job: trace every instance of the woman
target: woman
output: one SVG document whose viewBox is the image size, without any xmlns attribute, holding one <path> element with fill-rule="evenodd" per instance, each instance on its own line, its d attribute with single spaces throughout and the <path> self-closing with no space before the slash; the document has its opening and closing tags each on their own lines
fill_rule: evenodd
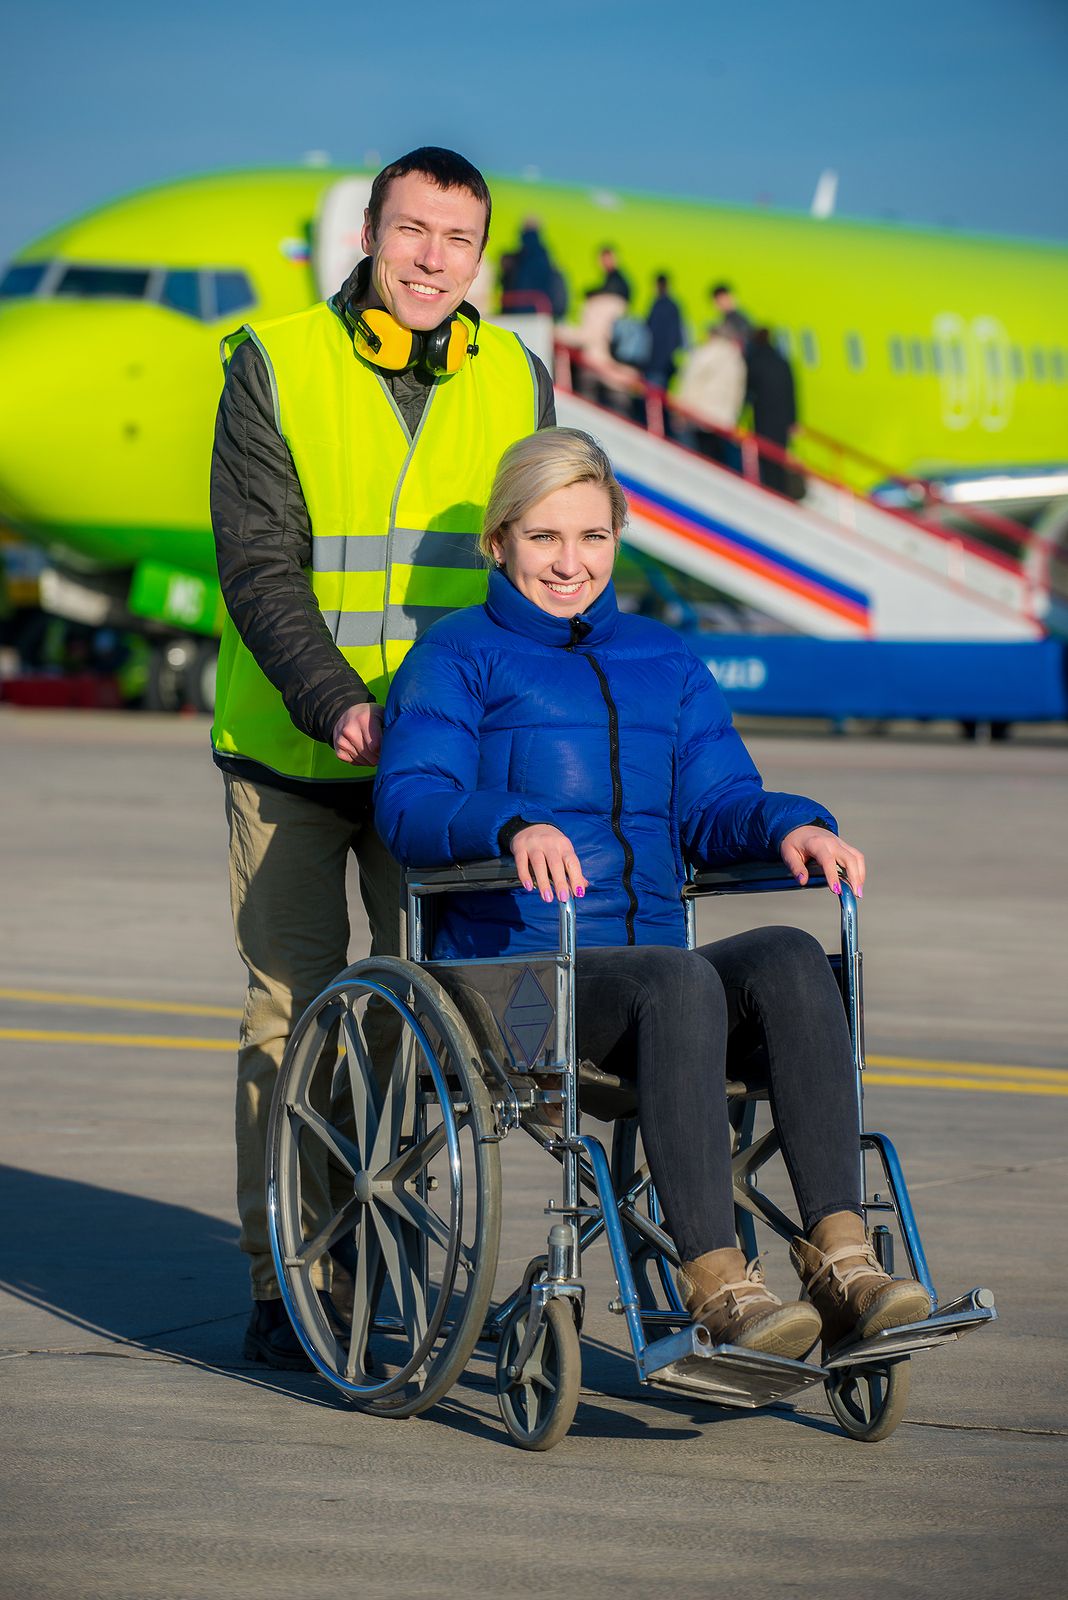
<svg viewBox="0 0 1068 1600">
<path fill-rule="evenodd" d="M 786 1356 L 802 1356 L 822 1333 L 826 1345 L 929 1315 L 924 1288 L 883 1274 L 866 1238 L 858 1188 L 858 1125 L 850 1044 L 841 1000 L 821 946 L 795 928 L 762 929 L 688 951 L 680 895 L 686 858 L 702 866 L 781 857 L 802 884 L 813 865 L 839 893 L 839 871 L 862 893 L 864 857 L 839 838 L 830 812 L 805 797 L 765 792 L 710 673 L 671 629 L 619 611 L 610 578 L 627 507 L 607 458 L 593 440 L 579 431 L 555 428 L 521 440 L 504 453 L 491 494 L 481 544 L 493 565 L 486 604 L 459 612 L 434 625 L 405 659 L 391 690 L 375 802 L 378 829 L 401 863 L 433 866 L 511 852 L 522 884 L 517 892 L 457 896 L 442 914 L 434 952 L 438 958 L 508 955 L 556 947 L 556 898 L 577 897 L 576 1032 L 579 1055 L 637 1080 L 640 1128 L 654 1181 L 681 1259 L 680 1284 L 689 1312 L 720 1340 Z M 727 1053 L 763 1060 L 772 1108 L 805 1230 L 790 1252 L 810 1298 L 783 1305 L 736 1246 L 724 1082 Z"/>
</svg>

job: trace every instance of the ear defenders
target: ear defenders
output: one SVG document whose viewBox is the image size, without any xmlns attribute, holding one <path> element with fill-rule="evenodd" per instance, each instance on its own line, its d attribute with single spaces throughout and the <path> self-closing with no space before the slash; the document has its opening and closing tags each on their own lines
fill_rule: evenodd
<svg viewBox="0 0 1068 1600">
<path fill-rule="evenodd" d="M 348 310 L 347 319 L 353 334 L 354 350 L 373 365 L 387 372 L 401 372 L 419 367 L 432 378 L 448 376 L 460 370 L 468 356 L 478 354 L 477 337 L 480 320 L 478 311 L 466 301 L 459 308 L 474 324 L 473 330 L 455 313 L 434 329 L 425 331 L 407 329 L 385 309 L 371 308 L 358 311 Z"/>
</svg>

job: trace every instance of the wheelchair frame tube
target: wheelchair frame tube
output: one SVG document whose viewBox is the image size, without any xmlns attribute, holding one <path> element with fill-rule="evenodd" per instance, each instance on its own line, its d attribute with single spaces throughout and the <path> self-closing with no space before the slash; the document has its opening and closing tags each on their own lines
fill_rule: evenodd
<svg viewBox="0 0 1068 1600">
<path fill-rule="evenodd" d="M 621 1305 L 625 1315 L 640 1379 L 645 1382 L 645 1351 L 647 1342 L 641 1315 L 640 1302 L 612 1180 L 608 1158 L 599 1140 L 592 1136 L 578 1136 L 577 1142 L 588 1158 L 593 1174 L 608 1244 L 618 1285 Z"/>
</svg>

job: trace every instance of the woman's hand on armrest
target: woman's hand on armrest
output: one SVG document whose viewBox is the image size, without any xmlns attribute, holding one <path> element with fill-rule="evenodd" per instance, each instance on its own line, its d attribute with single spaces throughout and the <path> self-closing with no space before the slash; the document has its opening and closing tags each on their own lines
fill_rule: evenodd
<svg viewBox="0 0 1068 1600">
<path fill-rule="evenodd" d="M 520 830 L 511 841 L 511 850 L 523 887 L 529 891 L 536 885 L 545 901 L 550 902 L 556 898 L 565 901 L 572 892 L 578 899 L 584 896 L 587 885 L 579 860 L 569 839 L 560 829 L 548 824 L 533 824 Z"/>
<path fill-rule="evenodd" d="M 780 844 L 780 853 L 784 862 L 801 885 L 806 884 L 809 876 L 808 867 L 810 863 L 825 876 L 831 892 L 840 893 L 839 873 L 843 873 L 859 898 L 862 898 L 866 867 L 863 854 L 833 833 L 817 825 L 805 825 L 794 829 L 785 835 Z"/>
</svg>

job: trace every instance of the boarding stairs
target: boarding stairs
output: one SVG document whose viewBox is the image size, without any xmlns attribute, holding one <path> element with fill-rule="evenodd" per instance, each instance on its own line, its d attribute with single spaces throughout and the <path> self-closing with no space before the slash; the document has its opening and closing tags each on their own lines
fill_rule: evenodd
<svg viewBox="0 0 1068 1600">
<path fill-rule="evenodd" d="M 716 465 L 665 434 L 663 396 L 635 385 L 646 412 L 646 427 L 573 391 L 579 367 L 574 352 L 557 349 L 556 374 L 558 423 L 592 432 L 609 452 L 631 505 L 626 543 L 751 607 L 789 631 L 825 639 L 1023 642 L 1045 638 L 1049 599 L 1048 575 L 1035 563 L 904 512 L 882 507 L 751 436 L 733 435 L 740 452 L 741 474 Z M 760 483 L 759 460 L 775 459 L 805 481 L 805 497 L 799 502 L 769 490 Z M 671 415 L 675 428 L 686 415 L 673 405 Z"/>
</svg>

